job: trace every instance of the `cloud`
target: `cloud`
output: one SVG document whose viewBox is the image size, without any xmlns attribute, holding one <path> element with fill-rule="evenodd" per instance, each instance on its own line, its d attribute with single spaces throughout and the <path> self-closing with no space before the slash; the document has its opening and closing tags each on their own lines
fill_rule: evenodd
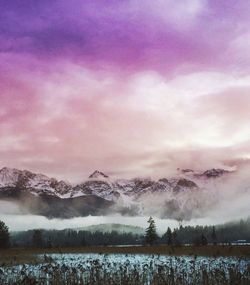
<svg viewBox="0 0 250 285">
<path fill-rule="evenodd" d="M 21 214 L 25 214 L 25 212 L 21 210 L 18 204 L 14 202 L 7 201 L 1 200 L 0 203 L 0 213 L 1 217 L 3 215 L 12 215 L 16 214 L 17 215 Z"/>
<path fill-rule="evenodd" d="M 179 1 L 168 0 L 164 1 L 135 0 L 121 1 L 78 1 L 25 1 L 21 6 L 19 0 L 1 2 L 0 63 L 0 140 L 0 165 L 25 168 L 72 180 L 80 180 L 95 169 L 132 176 L 143 175 L 163 175 L 167 172 L 182 166 L 201 168 L 218 165 L 227 159 L 236 161 L 245 158 L 250 154 L 247 146 L 249 135 L 249 65 L 241 63 L 248 54 L 240 51 L 248 45 L 249 22 L 247 1 L 230 1 L 224 2 L 199 0 Z M 239 63 L 239 54 L 243 55 Z"/>
<path fill-rule="evenodd" d="M 202 97 L 197 104 L 196 108 L 197 112 L 197 117 L 200 116 L 200 118 L 205 117 L 215 131 L 212 133 L 219 138 L 219 142 L 225 145 L 232 145 L 243 142 L 248 140 L 250 132 L 249 131 L 249 122 L 250 118 L 249 114 L 250 100 L 249 94 L 250 90 L 250 85 L 245 87 L 240 87 L 230 88 L 219 93 L 207 95 Z"/>
<path fill-rule="evenodd" d="M 247 218 L 250 214 L 249 203 L 250 194 L 249 163 L 243 166 L 239 170 L 215 179 L 197 179 L 191 176 L 190 178 L 201 188 L 197 191 L 183 191 L 174 195 L 170 192 L 158 194 L 150 194 L 140 197 L 141 206 L 143 210 L 143 215 L 130 217 L 117 214 L 110 214 L 106 216 L 96 216 L 80 217 L 69 219 L 47 219 L 46 217 L 31 215 L 22 211 L 18 205 L 12 202 L 6 201 L 0 201 L 0 218 L 9 226 L 11 230 L 24 230 L 38 228 L 54 229 L 77 228 L 82 224 L 86 225 L 109 223 L 115 223 L 135 225 L 146 228 L 149 215 L 153 216 L 156 222 L 157 227 L 160 233 L 164 232 L 168 226 L 174 227 L 178 227 L 178 221 L 185 225 L 213 225 Z"/>
<path fill-rule="evenodd" d="M 148 0 L 105 1 L 105 4 L 99 1 L 59 1 L 34 3 L 34 1 L 27 1 L 21 5 L 18 0 L 11 3 L 1 2 L 1 16 L 0 51 L 5 54 L 28 54 L 41 57 L 46 61 L 53 61 L 66 58 L 80 64 L 97 69 L 115 69 L 115 72 L 134 72 L 144 70 L 155 70 L 164 74 L 173 74 L 177 72 L 183 72 L 208 69 L 212 70 L 216 68 L 222 70 L 229 67 L 233 73 L 238 63 L 238 52 L 229 52 L 229 47 L 233 41 L 238 41 L 239 34 L 249 26 L 249 18 L 245 16 L 250 4 L 245 1 L 238 1 L 236 7 L 233 1 L 215 3 L 215 1 L 197 0 L 174 1 L 170 0 L 165 1 L 159 0 L 153 2 Z M 249 70 L 245 64 L 244 69 Z"/>
<path fill-rule="evenodd" d="M 42 71 L 34 70 L 16 74 L 14 69 L 9 71 L 8 76 L 2 80 L 1 107 L 1 140 L 0 149 L 2 165 L 25 168 L 72 180 L 81 180 L 95 169 L 132 176 L 143 175 L 163 176 L 167 172 L 182 166 L 199 168 L 212 167 L 224 161 L 230 152 L 230 159 L 243 157 L 248 154 L 247 149 L 244 151 L 236 145 L 243 144 L 248 140 L 249 104 L 247 78 L 235 79 L 225 74 L 207 72 L 181 75 L 169 80 L 155 73 L 138 73 L 122 81 L 119 75 L 110 76 L 109 73 L 95 72 L 71 63 L 63 62 L 52 69 Z M 193 82 L 199 82 L 199 87 L 194 88 Z"/>
</svg>

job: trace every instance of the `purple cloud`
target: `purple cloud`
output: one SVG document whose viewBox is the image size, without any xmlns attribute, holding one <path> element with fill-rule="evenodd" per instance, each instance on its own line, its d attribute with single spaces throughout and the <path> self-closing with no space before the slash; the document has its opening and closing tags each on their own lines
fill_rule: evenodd
<svg viewBox="0 0 250 285">
<path fill-rule="evenodd" d="M 164 1 L 158 0 L 153 3 L 148 0 L 140 1 L 136 0 L 100 1 L 87 0 L 83 2 L 78 0 L 70 1 L 0 1 L 1 17 L 0 23 L 1 27 L 0 39 L 2 53 L 26 53 L 47 58 L 67 58 L 78 63 L 104 67 L 114 66 L 118 69 L 140 70 L 147 69 L 153 69 L 164 73 L 187 68 L 189 66 L 194 69 L 222 68 L 226 66 L 234 66 L 234 58 L 225 58 L 224 54 L 233 37 L 241 30 L 246 29 L 249 23 L 249 19 L 246 14 L 250 4 L 245 1 L 228 1 L 205 1 L 199 0 L 183 1 L 183 5 L 172 0 Z"/>
</svg>

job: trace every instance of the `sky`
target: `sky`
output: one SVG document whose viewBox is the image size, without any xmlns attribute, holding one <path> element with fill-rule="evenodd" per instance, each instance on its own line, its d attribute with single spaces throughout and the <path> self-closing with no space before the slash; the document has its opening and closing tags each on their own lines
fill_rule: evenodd
<svg viewBox="0 0 250 285">
<path fill-rule="evenodd" d="M 164 176 L 179 167 L 183 168 L 204 169 L 212 167 L 229 167 L 242 164 L 250 158 L 250 1 L 242 0 L 153 0 L 71 0 L 16 0 L 8 1 L 0 0 L 0 167 L 6 166 L 29 170 L 72 181 L 80 181 L 97 169 L 112 176 Z"/>
</svg>

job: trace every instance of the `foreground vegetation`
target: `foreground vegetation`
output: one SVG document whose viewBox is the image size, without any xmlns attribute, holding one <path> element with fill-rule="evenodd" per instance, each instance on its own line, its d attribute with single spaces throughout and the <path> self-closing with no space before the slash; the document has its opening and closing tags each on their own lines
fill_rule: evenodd
<svg viewBox="0 0 250 285">
<path fill-rule="evenodd" d="M 9 235 L 8 229 L 3 222 L 0 226 L 0 285 L 74 285 L 78 284 L 87 285 L 190 285 L 250 285 L 250 246 L 244 245 L 218 244 L 217 232 L 220 237 L 220 231 L 214 227 L 210 228 L 185 228 L 181 227 L 173 232 L 169 229 L 162 237 L 158 237 L 154 220 L 151 217 L 145 235 L 122 234 L 115 232 L 107 233 L 97 232 L 93 233 L 72 230 L 56 231 L 34 230 Z M 184 233 L 188 233 L 189 238 L 193 239 L 192 243 L 182 244 Z"/>
<path fill-rule="evenodd" d="M 44 255 L 40 264 L 35 264 L 19 266 L 10 266 L 0 267 L 0 285 L 17 285 L 21 284 L 30 285 L 38 284 L 45 285 L 67 285 L 75 284 L 102 285 L 172 285 L 203 285 L 220 285 L 224 284 L 245 285 L 250 284 L 250 267 L 249 260 L 233 258 L 218 258 L 180 257 L 175 257 L 151 255 L 131 255 L 93 254 L 89 255 L 83 254 L 55 254 L 53 255 Z"/>
<path fill-rule="evenodd" d="M 176 246 L 157 245 L 153 246 L 125 246 L 121 247 L 111 246 L 95 246 L 75 247 L 53 248 L 12 248 L 4 250 L 5 249 L 0 250 L 0 265 L 14 265 L 27 263 L 30 264 L 35 264 L 41 261 L 38 257 L 39 255 L 56 253 L 60 254 L 79 253 L 121 254 L 147 254 L 175 256 L 201 256 L 216 257 L 225 256 L 227 257 L 250 258 L 250 246 L 239 245 L 235 246 L 221 245 L 193 246 Z"/>
</svg>

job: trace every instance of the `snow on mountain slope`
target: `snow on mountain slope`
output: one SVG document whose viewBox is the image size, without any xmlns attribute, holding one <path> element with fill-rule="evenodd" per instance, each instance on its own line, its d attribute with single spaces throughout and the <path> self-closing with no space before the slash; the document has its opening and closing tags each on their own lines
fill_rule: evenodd
<svg viewBox="0 0 250 285">
<path fill-rule="evenodd" d="M 76 185 L 73 190 L 72 195 L 71 197 L 75 197 L 75 195 L 79 195 L 80 192 L 84 195 L 95 195 L 110 201 L 114 201 L 118 199 L 120 195 L 119 192 L 118 192 L 113 189 L 112 183 L 110 183 L 106 181 L 98 180 L 92 179 L 94 180 L 88 180 L 83 183 Z"/>
<path fill-rule="evenodd" d="M 18 180 L 19 176 L 21 172 L 22 171 L 20 171 L 16 169 L 12 169 L 5 167 L 0 170 L 0 187 L 10 187 L 15 186 Z"/>
<path fill-rule="evenodd" d="M 50 178 L 45 175 L 33 173 L 29 171 L 7 168 L 5 167 L 0 170 L 0 196 L 6 191 L 25 191 L 36 196 L 47 196 L 64 199 L 72 198 L 73 199 L 78 199 L 82 197 L 96 197 L 101 198 L 109 202 L 115 203 L 114 210 L 119 211 L 143 214 L 146 212 L 152 214 L 156 211 L 163 217 L 167 215 L 168 217 L 181 218 L 184 216 L 189 216 L 196 211 L 209 207 L 218 200 L 220 194 L 219 189 L 231 172 L 221 169 L 213 169 L 200 173 L 201 174 L 189 169 L 181 172 L 174 177 L 167 177 L 156 180 L 149 178 L 119 179 L 113 180 L 105 174 L 97 170 L 90 175 L 88 179 L 81 183 L 73 185 L 64 181 L 59 181 L 54 178 Z"/>
<path fill-rule="evenodd" d="M 58 196 L 65 194 L 72 190 L 72 186 L 70 184 L 63 181 L 58 181 L 54 178 L 50 178 L 42 174 L 36 174 L 26 170 L 20 171 L 22 170 L 13 169 L 5 167 L 0 170 L 0 191 L 9 188 L 13 187 L 20 190 L 26 190 L 36 195 L 45 194 L 49 195 Z"/>
<path fill-rule="evenodd" d="M 177 177 L 169 178 L 163 178 L 156 181 L 149 178 L 137 178 L 129 180 L 121 179 L 113 181 L 105 174 L 97 170 L 88 177 L 90 178 L 81 183 L 74 186 L 64 181 L 59 181 L 54 178 L 50 178 L 42 174 L 36 174 L 26 170 L 21 171 L 21 170 L 4 167 L 0 171 L 0 190 L 9 187 L 14 187 L 28 190 L 35 194 L 40 194 L 44 193 L 62 198 L 72 198 L 87 195 L 94 195 L 112 201 L 116 201 L 126 196 L 128 201 L 131 200 L 138 199 L 142 196 L 149 193 L 165 193 L 172 192 L 176 194 L 180 192 L 194 191 L 198 189 L 202 188 L 214 180 L 206 179 L 211 177 L 215 178 L 219 178 L 228 173 L 227 171 L 216 169 L 209 170 L 199 175 L 191 171 L 184 171 L 183 174 Z"/>
</svg>

